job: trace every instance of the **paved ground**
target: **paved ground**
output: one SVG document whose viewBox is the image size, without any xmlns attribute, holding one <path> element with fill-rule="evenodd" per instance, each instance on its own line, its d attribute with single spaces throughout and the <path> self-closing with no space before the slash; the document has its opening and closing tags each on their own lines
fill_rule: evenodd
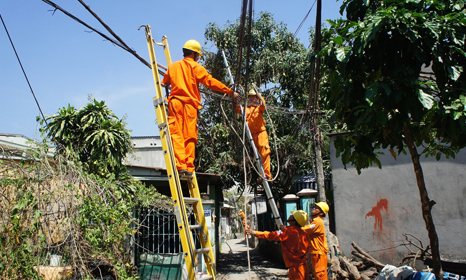
<svg viewBox="0 0 466 280">
<path fill-rule="evenodd" d="M 221 280 L 246 280 L 273 279 L 275 280 L 288 279 L 288 269 L 283 265 L 268 259 L 264 256 L 260 254 L 258 249 L 250 248 L 249 255 L 251 271 L 249 273 L 247 246 L 244 237 L 239 239 L 231 239 L 222 244 L 221 253 L 217 266 L 217 272 L 216 279 Z"/>
</svg>

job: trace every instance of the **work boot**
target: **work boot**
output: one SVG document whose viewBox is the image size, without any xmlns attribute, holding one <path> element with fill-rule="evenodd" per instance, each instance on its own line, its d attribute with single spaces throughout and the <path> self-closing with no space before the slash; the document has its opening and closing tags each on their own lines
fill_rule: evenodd
<svg viewBox="0 0 466 280">
<path fill-rule="evenodd" d="M 187 169 L 181 169 L 183 170 L 178 170 L 178 174 L 181 176 L 187 172 Z"/>
</svg>

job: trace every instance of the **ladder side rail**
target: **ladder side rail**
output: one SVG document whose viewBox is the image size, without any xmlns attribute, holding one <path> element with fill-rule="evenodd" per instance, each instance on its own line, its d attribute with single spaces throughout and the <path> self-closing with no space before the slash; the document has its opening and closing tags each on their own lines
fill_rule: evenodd
<svg viewBox="0 0 466 280">
<path fill-rule="evenodd" d="M 172 61 L 170 53 L 169 46 L 168 42 L 167 37 L 165 34 L 162 38 L 162 43 L 166 59 L 167 65 L 167 67 L 171 65 L 172 63 Z"/>
<path fill-rule="evenodd" d="M 274 200 L 269 186 L 267 180 L 263 180 L 263 186 L 266 192 L 267 199 L 272 210 L 274 216 L 275 222 L 278 228 L 283 224 L 277 207 Z M 253 140 L 248 124 L 245 121 L 245 128 L 247 132 L 248 137 L 256 159 L 256 163 L 259 170 L 261 170 L 261 177 L 266 178 L 261 159 L 258 154 L 258 152 Z M 224 50 L 222 48 L 222 53 L 226 67 L 227 68 L 231 83 L 235 84 L 234 81 Z M 238 104 L 241 110 L 241 114 L 244 118 L 244 114 L 243 108 L 241 104 Z"/>
<path fill-rule="evenodd" d="M 202 253 L 204 256 L 206 267 L 207 272 L 210 277 L 209 279 L 215 279 L 215 273 L 214 269 L 215 259 L 209 234 L 202 202 L 195 172 L 193 172 L 193 178 L 187 181 L 190 194 L 191 198 L 195 198 L 198 202 L 193 204 L 193 210 L 197 221 L 199 225 L 199 237 L 200 243 L 202 248 L 208 248 L 209 250 Z M 162 38 L 162 45 L 163 47 L 167 65 L 168 68 L 172 63 L 167 36 L 164 35 Z"/>
<path fill-rule="evenodd" d="M 197 198 L 199 202 L 193 205 L 193 210 L 195 211 L 196 215 L 197 222 L 201 225 L 199 232 L 199 238 L 202 248 L 211 248 L 208 252 L 203 253 L 205 261 L 208 274 L 214 277 L 215 280 L 215 276 L 214 269 L 215 259 L 210 238 L 208 229 L 201 198 L 200 193 L 198 186 L 197 179 L 194 171 L 192 180 L 189 180 L 188 184 L 191 197 Z"/>
<path fill-rule="evenodd" d="M 168 119 L 166 113 L 166 106 L 163 99 L 162 89 L 153 44 L 153 39 L 151 33 L 150 26 L 145 26 L 146 36 L 151 62 L 151 66 L 156 89 L 157 96 L 154 99 L 154 104 L 156 111 L 157 119 L 159 127 L 167 170 L 174 206 L 180 238 L 181 241 L 188 272 L 189 279 L 195 279 L 195 268 L 197 265 L 194 244 L 187 219 L 186 214 L 186 207 L 183 198 L 181 185 L 175 164 L 173 149 L 171 142 L 168 126 Z"/>
<path fill-rule="evenodd" d="M 266 193 L 266 196 L 273 213 L 275 222 L 278 228 L 280 228 L 280 225 L 283 225 L 281 217 L 273 197 L 272 193 L 265 175 L 261 158 L 254 143 L 254 140 L 251 133 L 248 125 L 246 121 L 245 126 L 245 127 L 247 134 L 247 136 L 253 150 L 256 162 L 257 169 L 261 171 L 261 176 L 266 179 L 262 179 L 262 184 Z M 241 115 L 243 115 L 243 117 L 245 113 L 241 104 L 239 106 L 241 110 Z"/>
</svg>

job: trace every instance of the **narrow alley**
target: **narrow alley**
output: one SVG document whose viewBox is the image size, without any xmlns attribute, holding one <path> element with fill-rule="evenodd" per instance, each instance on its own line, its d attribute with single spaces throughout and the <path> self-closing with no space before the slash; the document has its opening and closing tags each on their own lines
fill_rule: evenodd
<svg viewBox="0 0 466 280">
<path fill-rule="evenodd" d="M 242 238 L 226 240 L 221 246 L 221 253 L 217 265 L 217 272 L 216 279 L 223 280 L 240 280 L 279 279 L 288 279 L 288 270 L 284 265 L 267 258 L 259 253 L 259 248 L 250 248 L 249 253 L 251 268 L 251 272 L 249 276 L 248 262 L 248 258 L 246 240 Z"/>
</svg>

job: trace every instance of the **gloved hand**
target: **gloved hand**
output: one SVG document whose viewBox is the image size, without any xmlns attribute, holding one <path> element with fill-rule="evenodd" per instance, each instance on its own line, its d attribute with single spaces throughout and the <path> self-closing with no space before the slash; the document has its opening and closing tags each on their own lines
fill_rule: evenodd
<svg viewBox="0 0 466 280">
<path fill-rule="evenodd" d="M 237 92 L 233 92 L 232 97 L 237 103 L 239 103 L 243 100 L 242 99 L 241 95 Z"/>
</svg>

